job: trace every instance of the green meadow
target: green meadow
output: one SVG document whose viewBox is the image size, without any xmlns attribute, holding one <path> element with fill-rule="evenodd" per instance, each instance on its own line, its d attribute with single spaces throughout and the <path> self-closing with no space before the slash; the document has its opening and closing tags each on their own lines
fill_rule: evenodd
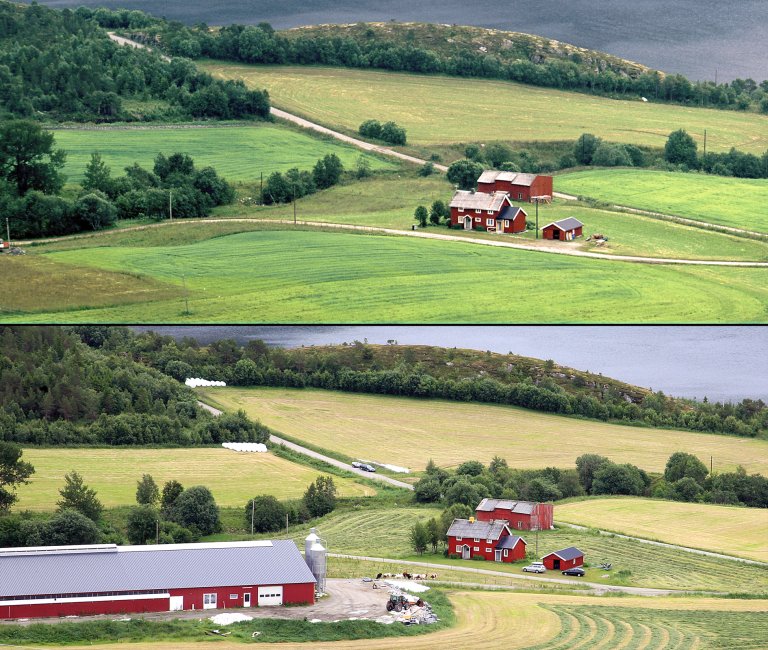
<svg viewBox="0 0 768 650">
<path fill-rule="evenodd" d="M 555 182 L 558 190 L 566 193 L 585 196 L 616 204 L 684 217 L 705 222 L 768 233 L 768 179 L 752 179 L 730 178 L 694 173 L 683 173 L 621 168 L 581 171 L 557 176 Z"/>
<path fill-rule="evenodd" d="M 204 61 L 197 64 L 219 78 L 241 79 L 251 87 L 266 88 L 275 106 L 331 126 L 354 130 L 366 119 L 392 120 L 406 128 L 410 143 L 423 145 L 456 142 L 505 140 L 510 141 L 575 140 L 582 132 L 589 132 L 608 140 L 642 145 L 663 146 L 669 133 L 680 127 L 701 141 L 706 128 L 708 151 L 727 151 L 732 147 L 757 154 L 768 149 L 768 116 L 748 113 L 609 99 L 578 93 L 528 86 L 511 82 L 316 66 L 257 66 L 216 61 Z"/>
<path fill-rule="evenodd" d="M 59 308 L 49 309 L 41 295 L 37 309 L 29 309 L 24 287 L 25 273 L 34 271 L 37 257 L 2 259 L 19 283 L 3 296 L 4 319 L 53 322 L 271 322 L 295 323 L 352 322 L 551 322 L 764 322 L 768 313 L 768 269 L 646 265 L 477 246 L 472 244 L 337 232 L 320 232 L 284 227 L 223 236 L 187 244 L 151 246 L 98 246 L 102 238 L 91 239 L 95 246 L 43 254 L 41 262 L 61 264 L 74 273 L 74 267 L 146 278 L 178 292 L 173 299 L 137 300 L 135 304 L 110 303 L 109 295 L 90 295 L 74 280 L 65 287 L 54 280 L 46 290 L 57 297 Z M 51 278 L 57 278 L 56 266 L 49 268 Z"/>
<path fill-rule="evenodd" d="M 106 163 L 111 167 L 113 176 L 122 175 L 124 168 L 136 162 L 150 169 L 156 155 L 161 152 L 167 155 L 176 152 L 187 153 L 193 157 L 197 167 L 212 166 L 225 178 L 231 181 L 245 181 L 258 182 L 261 173 L 265 176 L 275 171 L 283 172 L 293 167 L 310 170 L 319 158 L 331 153 L 337 154 L 346 168 L 354 169 L 357 159 L 362 155 L 369 161 L 372 169 L 395 169 L 395 164 L 361 152 L 357 148 L 330 140 L 319 139 L 284 126 L 260 123 L 245 126 L 239 125 L 204 127 L 189 125 L 66 129 L 54 130 L 56 146 L 67 151 L 67 161 L 64 170 L 69 182 L 80 182 L 93 152 L 99 152 Z"/>
</svg>

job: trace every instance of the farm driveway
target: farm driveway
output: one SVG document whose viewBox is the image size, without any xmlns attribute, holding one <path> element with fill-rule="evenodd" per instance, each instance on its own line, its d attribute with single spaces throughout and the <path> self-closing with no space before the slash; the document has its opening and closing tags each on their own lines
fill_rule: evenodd
<svg viewBox="0 0 768 650">
<path fill-rule="evenodd" d="M 340 468 L 368 479 L 382 481 L 390 484 L 394 486 L 409 490 L 414 490 L 413 486 L 409 484 L 378 473 L 370 473 L 360 469 L 353 467 L 347 463 L 312 450 L 274 435 L 270 435 L 270 441 L 274 444 L 282 445 L 306 456 L 317 459 L 336 467 Z M 222 411 L 200 401 L 197 403 L 204 409 L 216 416 L 222 415 Z"/>
</svg>

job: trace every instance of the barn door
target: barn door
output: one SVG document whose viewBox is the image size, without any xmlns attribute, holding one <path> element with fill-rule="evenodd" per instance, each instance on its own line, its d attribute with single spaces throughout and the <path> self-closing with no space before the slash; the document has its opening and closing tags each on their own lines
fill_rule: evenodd
<svg viewBox="0 0 768 650">
<path fill-rule="evenodd" d="M 560 569 L 560 565 L 561 561 L 558 559 L 554 559 L 553 566 L 554 569 L 556 570 Z"/>
</svg>

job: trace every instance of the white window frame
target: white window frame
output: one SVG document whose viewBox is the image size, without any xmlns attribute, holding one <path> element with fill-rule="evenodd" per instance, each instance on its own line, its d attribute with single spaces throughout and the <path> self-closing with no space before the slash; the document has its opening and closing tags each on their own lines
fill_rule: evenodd
<svg viewBox="0 0 768 650">
<path fill-rule="evenodd" d="M 519 200 L 523 200 L 524 196 L 525 195 L 521 192 L 519 193 L 518 194 L 518 198 Z"/>
<path fill-rule="evenodd" d="M 239 598 L 238 594 L 234 594 L 230 593 L 229 595 L 229 599 L 233 600 L 237 600 Z"/>
<path fill-rule="evenodd" d="M 486 225 L 490 227 L 493 227 L 495 224 L 495 220 L 492 218 L 487 218 L 486 221 Z"/>
<path fill-rule="evenodd" d="M 463 537 L 458 537 L 458 535 L 455 539 L 457 540 L 455 541 L 462 541 L 463 539 Z"/>
<path fill-rule="evenodd" d="M 480 548 L 476 546 L 472 548 L 474 552 L 479 552 L 480 550 Z"/>
<path fill-rule="evenodd" d="M 492 214 L 495 212 L 492 210 L 487 210 L 487 212 L 486 210 L 487 214 Z"/>
<path fill-rule="evenodd" d="M 480 209 L 475 209 L 475 212 L 479 214 L 483 211 Z"/>
<path fill-rule="evenodd" d="M 503 551 L 503 555 L 504 557 L 508 557 L 509 553 L 509 551 L 508 549 L 504 549 Z"/>
<path fill-rule="evenodd" d="M 480 223 L 482 221 L 481 217 L 475 217 L 474 221 L 477 223 Z"/>
<path fill-rule="evenodd" d="M 478 538 L 473 538 L 473 540 L 475 543 L 479 543 L 480 541 L 480 539 Z"/>
<path fill-rule="evenodd" d="M 458 212 L 464 212 L 464 208 L 462 207 L 458 207 Z"/>
<path fill-rule="evenodd" d="M 493 549 L 491 548 L 486 547 L 485 551 L 487 552 L 485 553 L 489 553 L 493 551 Z"/>
</svg>

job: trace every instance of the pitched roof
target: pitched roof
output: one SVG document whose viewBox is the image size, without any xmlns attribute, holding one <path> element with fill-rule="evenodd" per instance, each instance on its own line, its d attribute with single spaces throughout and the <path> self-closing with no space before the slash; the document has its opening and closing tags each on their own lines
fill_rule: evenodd
<svg viewBox="0 0 768 650">
<path fill-rule="evenodd" d="M 96 545 L 89 547 L 45 547 L 22 549 L 0 549 L 0 597 L 27 595 L 47 595 L 67 593 L 95 593 L 115 591 L 138 591 L 217 586 L 260 585 L 314 583 L 315 579 L 294 542 L 290 540 L 136 546 Z"/>
<path fill-rule="evenodd" d="M 512 220 L 516 218 L 518 214 L 522 213 L 523 215 L 527 217 L 527 212 L 520 207 L 509 205 L 503 210 L 499 216 L 501 218 Z"/>
<path fill-rule="evenodd" d="M 568 548 L 552 552 L 547 555 L 554 555 L 558 557 L 562 560 L 571 560 L 583 556 L 583 552 L 575 547 L 568 547 Z"/>
<path fill-rule="evenodd" d="M 514 549 L 518 542 L 522 541 L 524 545 L 526 542 L 522 537 L 509 535 L 502 538 L 495 548 L 498 549 Z"/>
<path fill-rule="evenodd" d="M 489 522 L 477 521 L 471 522 L 466 519 L 454 519 L 446 534 L 449 536 L 497 540 L 504 529 L 509 530 L 505 522 L 501 521 L 495 521 Z"/>
<path fill-rule="evenodd" d="M 497 509 L 508 510 L 515 513 L 524 514 L 531 514 L 536 504 L 532 502 L 511 500 L 507 500 L 484 498 L 476 508 L 476 511 L 491 512 Z"/>
<path fill-rule="evenodd" d="M 476 209 L 498 211 L 505 203 L 509 204 L 509 195 L 505 192 L 496 192 L 490 193 L 478 192 L 474 192 L 462 190 L 457 190 L 454 195 L 448 207 L 454 207 L 468 209 Z"/>
<path fill-rule="evenodd" d="M 568 218 L 561 220 L 545 225 L 542 229 L 550 226 L 554 226 L 564 231 L 571 230 L 584 225 L 577 219 L 573 217 L 568 217 Z"/>
<path fill-rule="evenodd" d="M 478 179 L 478 183 L 493 183 L 497 181 L 502 181 L 509 182 L 515 185 L 524 186 L 531 186 L 537 177 L 536 174 L 521 173 L 505 171 L 489 170 L 485 170 Z"/>
</svg>

